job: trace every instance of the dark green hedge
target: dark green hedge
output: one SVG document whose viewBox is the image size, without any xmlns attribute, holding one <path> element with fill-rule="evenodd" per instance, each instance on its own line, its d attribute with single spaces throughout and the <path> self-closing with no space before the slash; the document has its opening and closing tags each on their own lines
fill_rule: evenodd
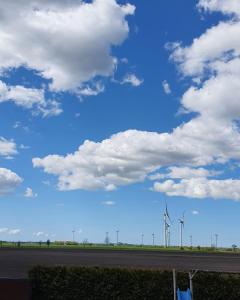
<svg viewBox="0 0 240 300">
<path fill-rule="evenodd" d="M 57 267 L 53 268 L 41 267 L 36 267 L 31 270 L 29 274 L 34 286 L 33 293 L 33 300 L 114 300 L 168 300 L 173 299 L 172 276 L 172 272 L 167 271 L 147 270 L 122 269 L 118 268 L 113 269 L 105 268 L 91 268 L 81 267 L 73 268 Z M 200 272 L 194 278 L 194 300 L 240 300 L 240 274 L 234 274 L 208 273 Z M 177 284 L 182 290 L 188 287 L 188 275 L 185 273 L 177 273 Z"/>
</svg>

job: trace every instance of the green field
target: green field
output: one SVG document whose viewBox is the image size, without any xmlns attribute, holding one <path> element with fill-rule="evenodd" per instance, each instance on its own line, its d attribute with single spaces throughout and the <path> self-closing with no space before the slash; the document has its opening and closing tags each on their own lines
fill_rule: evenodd
<svg viewBox="0 0 240 300">
<path fill-rule="evenodd" d="M 228 252 L 235 253 L 240 253 L 240 249 L 236 248 L 237 249 L 229 248 L 222 248 L 200 247 L 201 246 L 195 247 L 185 247 L 181 248 L 177 246 L 173 246 L 166 248 L 163 246 L 155 245 L 157 246 L 147 245 L 141 245 L 121 244 L 117 245 L 111 244 L 107 245 L 105 244 L 92 244 L 88 243 L 88 244 L 69 242 L 50 242 L 49 246 L 46 242 L 12 242 L 0 241 L 0 248 L 20 248 L 53 249 L 76 249 L 109 250 L 115 251 L 118 250 L 135 250 L 142 251 L 146 250 L 151 251 L 175 251 L 198 252 L 211 252 L 211 253 L 215 252 L 230 253 Z"/>
</svg>

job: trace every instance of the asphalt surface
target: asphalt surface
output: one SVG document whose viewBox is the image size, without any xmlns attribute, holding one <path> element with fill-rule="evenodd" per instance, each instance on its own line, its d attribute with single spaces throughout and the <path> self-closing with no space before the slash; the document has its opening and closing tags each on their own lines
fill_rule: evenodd
<svg viewBox="0 0 240 300">
<path fill-rule="evenodd" d="M 96 266 L 141 268 L 166 269 L 188 270 L 195 269 L 207 271 L 234 272 L 240 272 L 240 254 L 202 253 L 179 252 L 141 251 L 96 250 L 50 249 L 0 249 L 0 278 L 27 278 L 27 274 L 30 268 L 36 265 L 41 265 L 54 266 L 58 265 L 73 266 Z"/>
</svg>

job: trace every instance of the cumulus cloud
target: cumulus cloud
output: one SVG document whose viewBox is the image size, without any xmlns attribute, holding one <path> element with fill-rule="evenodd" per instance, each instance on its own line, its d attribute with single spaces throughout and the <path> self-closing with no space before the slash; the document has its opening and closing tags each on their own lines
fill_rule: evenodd
<svg viewBox="0 0 240 300">
<path fill-rule="evenodd" d="M 192 214 L 195 215 L 199 215 L 199 211 L 197 210 L 192 210 Z"/>
<path fill-rule="evenodd" d="M 165 175 L 165 177 L 177 179 L 182 179 L 201 178 L 209 177 L 213 176 L 218 175 L 218 172 L 210 171 L 206 169 L 202 168 L 198 168 L 182 167 L 171 167 L 167 170 L 169 170 L 169 173 Z"/>
<path fill-rule="evenodd" d="M 45 93 L 43 89 L 38 89 L 26 88 L 22 86 L 8 86 L 0 80 L 0 103 L 5 102 L 12 102 L 19 106 L 20 106 L 26 109 L 31 109 L 33 114 L 36 115 L 41 114 L 45 117 L 50 116 L 55 116 L 59 115 L 62 111 L 58 102 L 54 100 L 48 100 L 50 101 L 45 100 Z M 19 124 L 15 124 L 16 126 Z"/>
<path fill-rule="evenodd" d="M 16 187 L 23 181 L 18 175 L 10 170 L 4 168 L 0 168 L 0 195 L 4 195 L 13 192 Z"/>
<path fill-rule="evenodd" d="M 34 193 L 32 189 L 28 187 L 25 192 L 24 195 L 24 197 L 29 198 L 33 198 L 37 197 L 37 193 Z"/>
<path fill-rule="evenodd" d="M 209 71 L 214 71 L 214 61 L 221 61 L 227 63 L 231 61 L 230 59 L 238 57 L 240 50 L 240 41 L 236 38 L 240 33 L 240 25 L 239 21 L 230 21 L 228 22 L 221 22 L 217 25 L 209 29 L 203 34 L 198 38 L 194 39 L 192 45 L 185 47 L 181 47 L 181 43 L 176 47 L 171 57 L 179 64 L 180 69 L 183 73 L 185 75 L 195 76 L 202 75 L 205 70 L 209 68 Z"/>
<path fill-rule="evenodd" d="M 171 89 L 169 84 L 165 79 L 162 83 L 163 91 L 164 89 L 165 94 L 171 94 Z"/>
<path fill-rule="evenodd" d="M 184 46 L 175 43 L 172 56 L 184 76 L 189 76 L 193 79 L 192 84 L 183 95 L 181 101 L 182 108 L 187 112 L 194 112 L 195 116 L 189 121 L 167 133 L 130 130 L 120 132 L 101 142 L 85 141 L 76 152 L 65 156 L 57 155 L 49 155 L 43 158 L 33 158 L 33 167 L 41 167 L 47 173 L 57 176 L 58 180 L 58 189 L 63 190 L 84 189 L 91 190 L 98 189 L 113 190 L 117 187 L 143 181 L 147 178 L 153 180 L 168 179 L 154 184 L 154 190 L 164 193 L 170 196 L 180 196 L 200 198 L 210 197 L 215 198 L 226 198 L 240 201 L 239 195 L 238 180 L 231 179 L 219 180 L 215 178 L 218 174 L 211 170 L 216 163 L 220 166 L 233 159 L 239 162 L 240 158 L 240 136 L 239 131 L 240 101 L 240 57 L 240 44 L 239 40 L 240 32 L 240 22 L 235 18 L 222 22 L 209 29 L 199 37 L 194 39 L 193 43 L 189 46 Z M 166 169 L 163 176 L 160 171 L 161 167 Z M 222 2 L 213 0 L 208 2 L 217 4 Z M 230 0 L 228 8 L 232 9 Z"/>
<path fill-rule="evenodd" d="M 121 83 L 122 84 L 130 84 L 135 87 L 137 87 L 143 84 L 144 80 L 143 79 L 139 79 L 135 74 L 126 74 Z"/>
<path fill-rule="evenodd" d="M 12 156 L 16 154 L 17 154 L 17 150 L 16 143 L 12 140 L 8 140 L 2 137 L 0 137 L 0 156 L 4 156 L 7 157 Z"/>
<path fill-rule="evenodd" d="M 178 182 L 171 180 L 167 180 L 163 182 L 158 182 L 154 183 L 154 189 L 155 191 L 164 193 L 170 196 L 182 196 L 192 198 L 200 198 L 198 199 L 210 197 L 216 199 L 231 199 L 236 201 L 240 201 L 240 180 L 226 179 L 228 180 L 211 180 L 204 178 L 193 178 L 191 179 L 183 179 Z"/>
<path fill-rule="evenodd" d="M 0 0 L 1 9 L 0 22 L 0 70 L 3 72 L 11 68 L 16 68 L 23 66 L 36 71 L 38 75 L 46 79 L 50 80 L 50 89 L 57 91 L 63 91 L 75 89 L 81 86 L 86 82 L 98 76 L 108 76 L 112 74 L 115 68 L 116 60 L 111 54 L 111 47 L 120 45 L 128 36 L 129 28 L 126 20 L 126 16 L 134 14 L 135 6 L 128 4 L 119 6 L 115 0 L 95 0 L 90 3 L 77 0 L 66 1 L 44 0 L 17 1 L 13 0 L 6 1 Z"/>
<path fill-rule="evenodd" d="M 200 0 L 198 5 L 200 9 L 204 9 L 210 11 L 220 11 L 226 14 L 233 14 L 240 15 L 240 2 L 237 0 Z"/>
</svg>

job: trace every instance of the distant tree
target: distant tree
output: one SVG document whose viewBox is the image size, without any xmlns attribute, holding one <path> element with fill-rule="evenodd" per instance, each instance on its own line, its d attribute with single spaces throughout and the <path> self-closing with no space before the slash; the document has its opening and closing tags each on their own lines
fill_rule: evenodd
<svg viewBox="0 0 240 300">
<path fill-rule="evenodd" d="M 232 246 L 233 251 L 235 252 L 237 250 L 237 246 L 238 245 L 234 244 Z"/>
<path fill-rule="evenodd" d="M 0 244 L 1 249 L 3 245 L 3 241 L 1 239 Z"/>
<path fill-rule="evenodd" d="M 46 242 L 48 247 L 50 247 L 50 240 L 48 238 L 47 242 Z"/>
<path fill-rule="evenodd" d="M 22 247 L 21 246 L 21 242 L 19 240 L 17 243 L 18 248 Z"/>
<path fill-rule="evenodd" d="M 41 248 L 42 242 L 42 241 L 39 241 L 39 245 Z"/>
</svg>

